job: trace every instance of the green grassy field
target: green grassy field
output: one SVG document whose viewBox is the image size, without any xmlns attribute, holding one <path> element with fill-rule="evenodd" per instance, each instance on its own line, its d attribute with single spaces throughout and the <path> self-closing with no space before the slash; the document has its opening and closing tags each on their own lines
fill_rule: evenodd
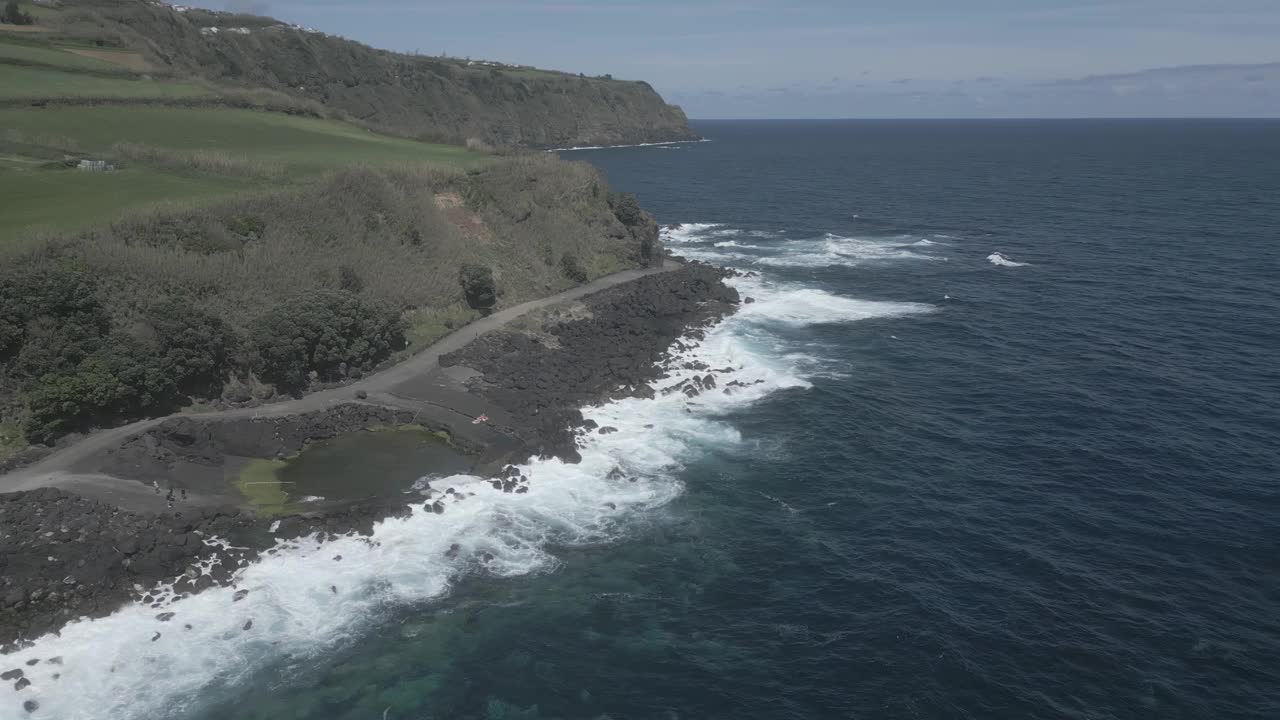
<svg viewBox="0 0 1280 720">
<path fill-rule="evenodd" d="M 379 135 L 342 122 L 241 109 L 100 106 L 94 107 L 32 108 L 0 109 L 0 127 L 26 133 L 71 138 L 83 152 L 109 153 L 114 144 L 127 141 L 177 151 L 213 150 L 246 156 L 256 160 L 278 162 L 303 173 L 314 172 L 355 162 L 374 163 L 405 161 L 469 162 L 485 157 L 460 147 L 430 144 Z"/>
<path fill-rule="evenodd" d="M 0 135 L 0 197 L 6 198 L 6 211 L 0 215 L 0 241 L 8 241 L 32 229 L 71 230 L 118 216 L 123 211 L 159 201 L 216 199 L 241 190 L 299 182 L 325 171 L 356 163 L 377 164 L 425 161 L 455 165 L 476 163 L 488 157 L 456 146 L 434 145 L 379 135 L 341 122 L 248 110 L 204 108 L 94 106 L 0 109 L 0 127 L 8 138 Z M 63 153 L 115 160 L 116 143 L 131 143 L 183 153 L 210 151 L 235 159 L 243 159 L 278 170 L 271 184 L 261 177 L 222 175 L 179 166 L 153 167 L 126 159 L 120 171 L 104 174 L 49 167 L 50 161 L 60 159 Z"/>
<path fill-rule="evenodd" d="M 102 76 L 62 71 L 53 68 L 0 65 L 0 100 L 75 98 L 113 99 L 186 98 L 213 95 L 208 89 L 196 84 Z"/>
<path fill-rule="evenodd" d="M 59 15 L 63 12 L 61 8 L 55 8 L 37 4 L 30 2 L 19 2 L 19 9 L 33 16 L 37 21 L 50 19 Z"/>
<path fill-rule="evenodd" d="M 188 176 L 142 168 L 132 168 L 109 174 L 81 172 L 75 169 L 26 171 L 0 170 L 0 197 L 6 197 L 5 211 L 0 219 L 0 242 L 10 241 L 27 229 L 38 227 L 50 230 L 69 230 L 117 215 L 124 209 L 156 202 L 214 198 L 253 187 L 252 183 L 236 179 L 204 176 Z"/>
<path fill-rule="evenodd" d="M 0 62 L 13 61 L 24 63 L 45 65 L 76 70 L 105 71 L 121 71 L 118 65 L 101 60 L 76 54 L 46 43 L 24 42 L 16 40 L 0 40 Z M 8 77 L 9 67 L 0 66 L 0 77 Z"/>
</svg>

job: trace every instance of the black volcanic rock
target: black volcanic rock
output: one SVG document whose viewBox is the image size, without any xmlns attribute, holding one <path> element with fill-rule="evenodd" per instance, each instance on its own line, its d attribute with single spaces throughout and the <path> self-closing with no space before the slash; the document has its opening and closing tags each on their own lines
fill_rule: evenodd
<svg viewBox="0 0 1280 720">
<path fill-rule="evenodd" d="M 555 339 L 551 344 L 518 332 L 503 331 L 486 334 L 462 349 L 441 357 L 441 366 L 464 365 L 482 374 L 471 381 L 471 389 L 516 416 L 524 430 L 523 437 L 532 451 L 544 457 L 555 456 L 570 462 L 579 460 L 573 429 L 588 426 L 579 409 L 618 396 L 653 397 L 649 384 L 661 377 L 660 363 L 673 343 L 686 334 L 700 335 L 704 327 L 715 322 L 738 304 L 738 292 L 722 282 L 727 272 L 708 265 L 693 263 L 674 271 L 656 274 L 593 295 L 584 300 L 590 316 L 550 324 L 543 330 Z"/>
</svg>

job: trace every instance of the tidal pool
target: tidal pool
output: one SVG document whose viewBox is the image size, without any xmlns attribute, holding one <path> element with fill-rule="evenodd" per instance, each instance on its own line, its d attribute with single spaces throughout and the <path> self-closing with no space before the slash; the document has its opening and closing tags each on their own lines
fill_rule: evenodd
<svg viewBox="0 0 1280 720">
<path fill-rule="evenodd" d="M 297 456 L 288 460 L 253 460 L 242 472 L 237 484 L 251 504 L 265 511 L 297 510 L 309 502 L 356 500 L 408 491 L 419 478 L 445 476 L 467 472 L 472 468 L 474 459 L 451 446 L 446 437 L 429 432 L 418 426 L 354 433 L 311 443 Z"/>
</svg>

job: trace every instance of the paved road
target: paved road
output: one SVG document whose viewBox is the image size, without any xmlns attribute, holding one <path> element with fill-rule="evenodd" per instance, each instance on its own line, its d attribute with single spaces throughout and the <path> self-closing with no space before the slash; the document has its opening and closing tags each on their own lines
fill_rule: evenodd
<svg viewBox="0 0 1280 720">
<path fill-rule="evenodd" d="M 667 261 L 663 268 L 624 271 L 560 293 L 507 308 L 468 324 L 403 362 L 346 386 L 317 392 L 295 399 L 254 408 L 235 409 L 191 416 L 211 420 L 277 417 L 311 412 L 353 401 L 356 390 L 366 390 L 371 401 L 400 406 L 394 399 L 396 388 L 437 368 L 440 356 L 463 347 L 480 335 L 499 328 L 530 311 L 572 300 L 649 275 L 680 268 L 679 262 Z M 97 473 L 74 471 L 77 465 L 169 419 L 175 414 L 96 432 L 32 465 L 0 477 L 0 492 L 12 492 L 52 486 L 78 491 L 87 490 L 86 494 L 123 505 L 135 505 L 148 502 L 155 497 L 152 489 L 139 482 Z"/>
</svg>

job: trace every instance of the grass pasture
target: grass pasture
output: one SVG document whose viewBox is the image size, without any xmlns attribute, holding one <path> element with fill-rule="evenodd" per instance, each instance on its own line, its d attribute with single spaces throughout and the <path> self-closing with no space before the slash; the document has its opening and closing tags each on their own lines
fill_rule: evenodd
<svg viewBox="0 0 1280 720">
<path fill-rule="evenodd" d="M 197 84 L 103 76 L 84 73 L 66 72 L 53 68 L 12 65 L 0 65 L 0 101 L 10 100 L 76 98 L 103 99 L 153 99 L 192 98 L 212 95 L 211 91 Z"/>
<path fill-rule="evenodd" d="M 15 64 L 29 64 L 49 66 L 74 70 L 103 71 L 120 70 L 119 66 L 101 58 L 83 55 L 55 45 L 22 39 L 0 40 L 0 63 Z M 8 77 L 7 69 L 0 65 L 0 76 Z M 134 53 L 115 53 L 132 55 Z M 80 52 L 89 52 L 87 48 Z"/>
<path fill-rule="evenodd" d="M 147 72 L 153 68 L 140 53 L 122 50 L 94 48 L 65 47 L 64 50 L 68 53 L 92 60 L 105 63 L 111 66 L 117 66 L 133 72 Z"/>
<path fill-rule="evenodd" d="M 0 197 L 6 197 L 5 211 L 0 219 L 0 243 L 11 242 L 25 230 L 37 227 L 50 230 L 71 230 L 115 217 L 122 209 L 166 201 L 179 201 L 203 198 L 213 199 L 252 187 L 250 183 L 230 178 L 186 175 L 143 168 L 131 168 L 108 174 L 80 172 L 72 169 L 18 171 L 0 168 Z"/>
<path fill-rule="evenodd" d="M 238 109 L 143 106 L 73 106 L 0 108 L 0 197 L 6 197 L 6 211 L 0 215 L 0 242 L 9 241 L 31 229 L 71 230 L 114 218 L 126 210 L 161 201 L 215 200 L 240 191 L 303 182 L 326 171 L 353 164 L 380 165 L 427 161 L 449 165 L 466 165 L 481 161 L 487 156 L 454 146 L 434 145 L 384 136 L 336 121 Z M 104 158 L 118 162 L 122 170 L 104 174 L 54 167 L 63 156 Z"/>
<path fill-rule="evenodd" d="M 468 164 L 486 156 L 455 146 L 437 145 L 384 136 L 337 121 L 239 109 L 144 106 L 98 106 L 0 109 L 0 127 L 25 134 L 71 138 L 82 151 L 109 155 L 116 143 L 135 143 L 176 151 L 218 151 L 285 165 L 301 175 L 355 163 L 379 164 L 388 162 L 427 161 Z"/>
</svg>

